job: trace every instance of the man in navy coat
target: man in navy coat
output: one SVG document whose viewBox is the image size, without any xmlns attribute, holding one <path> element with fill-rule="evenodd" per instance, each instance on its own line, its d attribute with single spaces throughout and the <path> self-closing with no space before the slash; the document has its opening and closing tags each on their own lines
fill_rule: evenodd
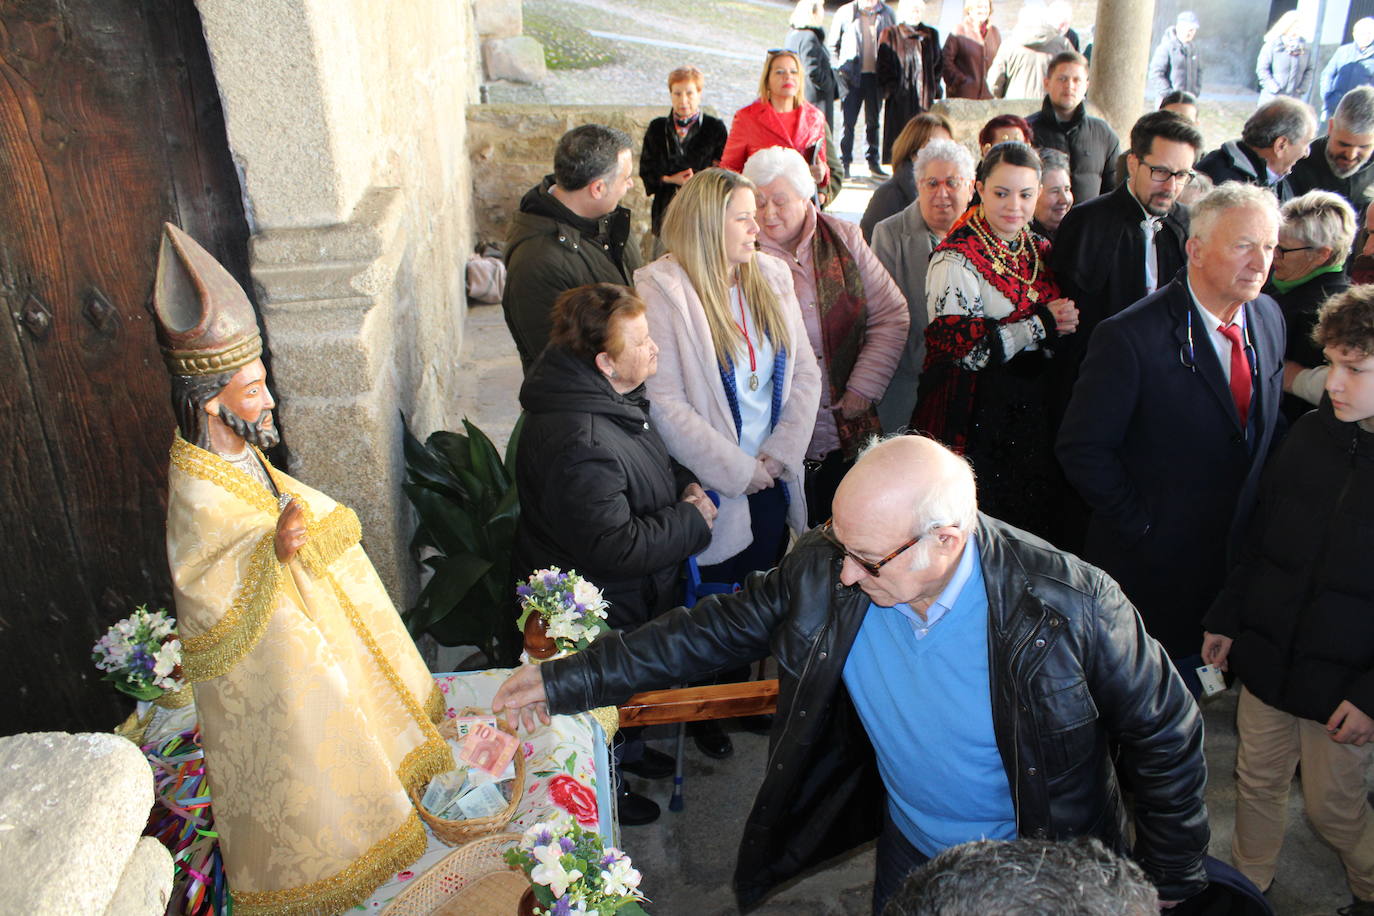
<svg viewBox="0 0 1374 916">
<path fill-rule="evenodd" d="M 1114 576 L 1141 614 L 1150 633 L 1163 644 L 1196 694 L 1202 616 L 1226 579 L 1230 549 L 1253 507 L 1259 474 L 1276 435 L 1286 329 L 1277 304 L 1259 291 L 1268 276 L 1280 222 L 1276 197 L 1264 188 L 1227 182 L 1194 205 L 1187 245 L 1188 266 L 1172 282 L 1099 325 L 1093 335 L 1058 436 L 1057 452 L 1066 475 L 1093 510 L 1084 557 Z"/>
</svg>

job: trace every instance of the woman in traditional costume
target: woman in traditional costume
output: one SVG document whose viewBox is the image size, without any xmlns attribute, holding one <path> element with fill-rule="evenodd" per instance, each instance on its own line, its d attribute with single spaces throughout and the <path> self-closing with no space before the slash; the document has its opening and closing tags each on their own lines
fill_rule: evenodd
<svg viewBox="0 0 1374 916">
<path fill-rule="evenodd" d="M 1029 231 L 1039 191 L 1041 164 L 1033 149 L 1020 142 L 994 145 L 980 165 L 976 185 L 983 202 L 966 212 L 935 250 L 928 268 L 926 286 L 930 322 L 926 330 L 927 354 L 911 426 L 937 438 L 969 459 L 977 473 L 980 510 L 1044 537 L 1051 533 L 1063 483 L 1053 457 L 1049 401 L 1052 356 L 1057 339 L 1076 330 L 1079 315 L 1072 301 L 1063 298 L 1049 268 L 1049 244 Z"/>
<path fill-rule="evenodd" d="M 752 155 L 743 172 L 758 187 L 761 250 L 788 264 L 810 343 L 825 377 L 815 427 L 806 456 L 806 493 L 809 524 L 814 527 L 829 518 L 831 502 L 837 486 L 869 438 L 880 433 L 876 404 L 883 397 L 906 343 L 910 322 L 904 297 L 853 222 L 821 213 L 812 202 L 815 186 L 804 160 L 793 150 L 773 146 Z"/>
</svg>

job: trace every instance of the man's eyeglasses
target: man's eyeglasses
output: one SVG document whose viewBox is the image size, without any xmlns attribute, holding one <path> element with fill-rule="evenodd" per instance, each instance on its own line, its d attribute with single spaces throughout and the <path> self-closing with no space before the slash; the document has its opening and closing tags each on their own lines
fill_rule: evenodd
<svg viewBox="0 0 1374 916">
<path fill-rule="evenodd" d="M 1152 165 L 1141 159 L 1141 164 L 1145 166 L 1149 171 L 1152 179 L 1157 183 L 1163 184 L 1171 178 L 1175 179 L 1180 184 L 1187 184 L 1196 176 L 1196 172 L 1192 169 L 1177 171 L 1173 171 L 1164 166 Z"/>
<path fill-rule="evenodd" d="M 933 193 L 943 187 L 952 192 L 956 192 L 963 187 L 967 179 L 961 177 L 954 176 L 942 180 L 933 178 L 923 179 L 918 183 L 927 190 Z"/>
<path fill-rule="evenodd" d="M 877 577 L 883 567 L 905 551 L 920 541 L 925 535 L 917 535 L 881 559 L 875 562 L 859 557 L 842 544 L 833 534 L 833 518 L 827 520 L 820 526 L 819 530 L 822 536 L 845 555 L 861 567 L 871 576 Z"/>
<path fill-rule="evenodd" d="M 1276 255 L 1281 257 L 1289 254 L 1308 250 L 1312 250 L 1314 246 L 1289 247 L 1285 247 L 1281 245 L 1277 245 L 1275 249 Z"/>
</svg>

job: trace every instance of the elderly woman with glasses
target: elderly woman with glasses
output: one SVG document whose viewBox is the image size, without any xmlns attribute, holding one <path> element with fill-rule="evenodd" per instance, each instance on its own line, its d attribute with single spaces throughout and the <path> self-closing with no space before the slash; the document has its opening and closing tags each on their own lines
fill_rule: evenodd
<svg viewBox="0 0 1374 916">
<path fill-rule="evenodd" d="M 802 155 L 820 191 L 821 206 L 834 199 L 841 185 L 831 159 L 833 142 L 825 117 L 819 108 L 805 100 L 806 79 L 798 52 L 783 48 L 769 49 L 759 85 L 759 99 L 735 112 L 720 165 L 734 172 L 740 172 L 748 158 L 760 149 L 781 146 L 793 149 Z"/>
<path fill-rule="evenodd" d="M 925 112 L 912 117 L 902 129 L 893 143 L 891 152 L 892 176 L 875 188 L 859 223 L 865 240 L 872 244 L 873 230 L 879 222 L 902 211 L 916 199 L 917 194 L 913 167 L 917 156 L 927 143 L 936 139 L 953 140 L 953 127 L 946 117 L 937 113 Z"/>
<path fill-rule="evenodd" d="M 927 144 L 915 158 L 914 170 L 917 195 L 915 203 L 876 225 L 872 243 L 875 254 L 899 287 L 907 303 L 910 326 L 902 354 L 887 391 L 877 408 L 880 424 L 885 435 L 907 428 L 916 402 L 918 383 L 925 357 L 925 330 L 928 320 L 926 296 L 926 275 L 931 254 L 967 209 L 973 192 L 975 163 L 967 148 L 949 139 L 936 139 Z"/>
<path fill-rule="evenodd" d="M 823 381 L 816 423 L 806 455 L 806 494 L 811 526 L 829 516 L 832 496 L 860 449 L 880 429 L 875 406 L 884 395 L 907 338 L 909 320 L 902 294 L 852 222 L 820 213 L 811 201 L 816 189 L 804 160 L 793 150 L 774 146 L 751 155 L 743 174 L 758 187 L 759 248 L 788 264 L 810 344 L 820 366 Z"/>
<path fill-rule="evenodd" d="M 1281 207 L 1282 220 L 1270 280 L 1264 290 L 1276 300 L 1284 315 L 1287 328 L 1285 395 L 1280 408 L 1292 422 L 1321 401 L 1326 372 L 1322 351 L 1311 338 L 1320 306 L 1330 297 L 1347 289 L 1351 283 L 1343 270 L 1356 234 L 1356 213 L 1343 197 L 1331 192 L 1316 190 L 1292 199 Z"/>
<path fill-rule="evenodd" d="M 1025 143 L 1007 142 L 992 147 L 979 166 L 976 187 L 982 202 L 963 216 L 935 250 L 925 279 L 930 322 L 926 328 L 927 353 L 911 428 L 928 433 L 969 458 L 978 476 L 978 505 L 990 514 L 1043 537 L 1054 531 L 1065 488 L 1052 452 L 1050 408 L 1052 355 L 1061 337 L 1075 332 L 1079 316 L 1073 301 L 1063 298 L 1048 262 L 1049 244 L 1029 230 L 1040 188 L 1041 164 L 1036 152 Z"/>
</svg>

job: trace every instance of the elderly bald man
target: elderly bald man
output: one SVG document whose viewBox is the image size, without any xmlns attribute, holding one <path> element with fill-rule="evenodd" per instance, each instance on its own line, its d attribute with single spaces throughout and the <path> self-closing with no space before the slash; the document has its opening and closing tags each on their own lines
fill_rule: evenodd
<svg viewBox="0 0 1374 916">
<path fill-rule="evenodd" d="M 780 690 L 766 773 L 745 828 L 733 885 L 742 907 L 754 904 L 778 883 L 878 836 L 874 910 L 877 914 L 906 874 L 945 848 L 976 838 L 1095 836 L 1124 851 L 1126 818 L 1108 747 L 1117 746 L 1134 794 L 1136 858 L 1167 900 L 1183 899 L 1204 887 L 1203 858 L 1208 843 L 1201 719 L 1194 701 L 1117 586 L 1103 573 L 1037 538 L 977 512 L 973 473 L 966 462 L 931 439 L 901 435 L 866 449 L 837 490 L 833 520 L 803 536 L 775 570 L 750 576 L 740 593 L 708 597 L 691 609 L 679 608 L 628 634 L 610 633 L 580 654 L 517 671 L 499 690 L 492 707 L 531 726 L 540 717 L 621 702 L 637 691 L 690 681 L 773 653 L 779 662 Z"/>
</svg>

